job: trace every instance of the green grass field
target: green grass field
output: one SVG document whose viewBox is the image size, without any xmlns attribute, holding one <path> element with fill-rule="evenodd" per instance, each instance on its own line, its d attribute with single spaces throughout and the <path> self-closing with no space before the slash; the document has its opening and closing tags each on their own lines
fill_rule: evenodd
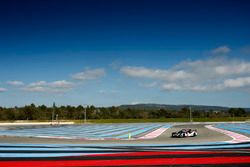
<svg viewBox="0 0 250 167">
<path fill-rule="evenodd" d="M 87 121 L 87 122 L 92 123 L 139 123 L 156 122 L 190 122 L 190 120 L 186 118 L 163 118 L 159 119 L 97 119 L 99 120 L 92 119 Z M 241 121 L 245 121 L 250 120 L 250 117 L 234 117 L 236 118 L 231 117 L 225 118 L 227 117 L 222 117 L 220 118 L 193 118 L 193 122 L 224 122 Z M 82 121 L 76 122 L 80 123 L 81 122 L 82 124 Z"/>
<path fill-rule="evenodd" d="M 87 123 L 138 123 L 163 122 L 190 122 L 189 118 L 162 118 L 158 119 L 89 119 L 88 118 Z M 220 117 L 218 118 L 193 118 L 193 122 L 226 122 L 243 121 L 250 121 L 250 117 Z M 51 120 L 32 120 L 26 121 L 28 120 L 21 121 L 19 120 L 15 121 L 11 120 L 13 121 L 0 121 L 0 123 L 15 122 L 51 122 Z M 80 123 L 84 123 L 84 121 L 82 120 L 60 120 L 60 122 L 71 122 Z"/>
</svg>

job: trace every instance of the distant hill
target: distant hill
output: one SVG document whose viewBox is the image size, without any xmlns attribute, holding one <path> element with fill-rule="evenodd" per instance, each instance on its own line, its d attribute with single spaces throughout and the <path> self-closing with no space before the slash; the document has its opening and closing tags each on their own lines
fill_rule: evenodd
<svg viewBox="0 0 250 167">
<path fill-rule="evenodd" d="M 230 107 L 215 106 L 199 105 L 177 105 L 159 104 L 135 104 L 133 105 L 120 105 L 119 108 L 122 109 L 126 109 L 130 108 L 130 109 L 147 110 L 155 110 L 162 109 L 175 110 L 179 111 L 183 108 L 186 107 L 190 107 L 194 110 L 207 111 L 211 110 L 216 111 L 227 111 Z M 250 112 L 250 108 L 243 108 L 248 112 Z"/>
</svg>

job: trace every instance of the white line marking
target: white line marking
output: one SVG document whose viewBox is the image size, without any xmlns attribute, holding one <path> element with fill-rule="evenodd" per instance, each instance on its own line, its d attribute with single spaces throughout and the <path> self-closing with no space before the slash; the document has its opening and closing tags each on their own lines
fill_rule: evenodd
<svg viewBox="0 0 250 167">
<path fill-rule="evenodd" d="M 231 137 L 232 139 L 233 137 L 233 140 L 227 141 L 226 142 L 232 143 L 236 143 L 249 142 L 250 140 L 250 138 L 241 134 L 234 132 L 218 128 L 214 127 L 211 125 L 206 125 L 205 127 L 212 130 L 222 133 Z"/>
<path fill-rule="evenodd" d="M 139 139 L 151 139 L 155 138 L 159 136 L 169 128 L 158 128 L 160 129 L 156 129 L 156 130 L 149 133 L 145 135 L 138 138 Z"/>
</svg>

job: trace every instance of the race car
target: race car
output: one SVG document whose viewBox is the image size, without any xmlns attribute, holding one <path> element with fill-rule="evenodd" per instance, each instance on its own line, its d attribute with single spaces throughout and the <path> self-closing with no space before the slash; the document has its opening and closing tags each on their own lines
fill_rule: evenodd
<svg viewBox="0 0 250 167">
<path fill-rule="evenodd" d="M 198 135 L 198 133 L 196 129 L 195 130 L 189 129 L 183 129 L 177 132 L 173 132 L 172 134 L 172 137 L 177 137 L 181 138 L 188 137 L 194 137 Z"/>
</svg>

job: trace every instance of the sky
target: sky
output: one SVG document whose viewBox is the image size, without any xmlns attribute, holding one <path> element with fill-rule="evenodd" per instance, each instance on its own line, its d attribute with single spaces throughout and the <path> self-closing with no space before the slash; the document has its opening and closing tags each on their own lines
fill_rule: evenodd
<svg viewBox="0 0 250 167">
<path fill-rule="evenodd" d="M 59 105 L 85 105 L 106 106 L 143 103 L 177 104 L 213 105 L 235 107 L 250 107 L 250 2 L 246 0 L 177 0 L 173 1 L 161 0 L 72 0 L 42 0 L 38 1 L 0 0 L 0 106 L 11 107 L 31 104 L 52 106 L 53 102 Z"/>
</svg>

